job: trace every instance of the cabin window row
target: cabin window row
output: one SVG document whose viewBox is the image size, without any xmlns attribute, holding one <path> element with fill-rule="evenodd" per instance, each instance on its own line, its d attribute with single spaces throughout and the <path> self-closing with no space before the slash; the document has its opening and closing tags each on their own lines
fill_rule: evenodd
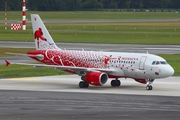
<svg viewBox="0 0 180 120">
<path fill-rule="evenodd" d="M 122 63 L 131 64 L 135 64 L 135 61 L 124 61 L 114 60 L 110 60 L 111 63 Z"/>
<path fill-rule="evenodd" d="M 81 61 L 87 61 L 100 62 L 104 62 L 104 60 L 90 59 L 76 59 L 78 58 L 72 59 L 68 59 L 64 58 L 66 59 L 60 59 L 63 60 L 67 60 L 74 61 L 72 60 Z M 127 61 L 113 60 L 108 61 L 111 63 L 122 63 L 131 64 L 135 64 L 137 62 L 133 61 Z"/>
</svg>

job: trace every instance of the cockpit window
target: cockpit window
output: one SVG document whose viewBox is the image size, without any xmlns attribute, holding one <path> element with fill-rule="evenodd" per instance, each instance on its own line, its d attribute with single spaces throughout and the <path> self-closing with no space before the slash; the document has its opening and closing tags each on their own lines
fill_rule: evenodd
<svg viewBox="0 0 180 120">
<path fill-rule="evenodd" d="M 164 65 L 169 64 L 165 61 L 160 61 L 160 63 Z"/>
<path fill-rule="evenodd" d="M 155 65 L 156 61 L 154 61 L 153 60 L 152 65 Z"/>
<path fill-rule="evenodd" d="M 153 60 L 152 65 L 157 65 L 161 64 L 164 65 L 169 64 L 165 61 L 154 61 Z"/>
<path fill-rule="evenodd" d="M 156 61 L 156 65 L 160 64 L 160 62 L 158 61 Z"/>
</svg>

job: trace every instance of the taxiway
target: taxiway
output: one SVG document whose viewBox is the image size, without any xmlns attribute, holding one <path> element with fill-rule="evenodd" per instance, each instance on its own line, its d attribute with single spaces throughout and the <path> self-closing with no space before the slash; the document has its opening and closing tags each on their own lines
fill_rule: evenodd
<svg viewBox="0 0 180 120">
<path fill-rule="evenodd" d="M 24 90 L 43 91 L 48 91 L 67 92 L 75 92 L 94 93 L 101 93 L 120 94 L 124 94 L 147 95 L 151 95 L 170 96 L 179 96 L 180 98 L 180 80 L 179 82 L 180 77 L 171 77 L 163 79 L 158 79 L 154 82 L 152 91 L 147 91 L 145 87 L 147 86 L 136 82 L 132 79 L 120 79 L 122 83 L 122 87 L 111 87 L 110 84 L 110 80 L 103 86 L 97 87 L 99 86 L 91 86 L 87 89 L 80 89 L 78 85 L 81 78 L 77 75 L 60 75 L 62 76 L 57 75 L 57 76 L 33 77 L 19 78 L 14 78 L 0 79 L 0 89 L 7 90 Z"/>
<path fill-rule="evenodd" d="M 60 48 L 70 50 L 81 50 L 98 51 L 105 51 L 122 52 L 131 52 L 142 53 L 146 53 L 148 52 L 154 54 L 175 54 L 180 53 L 180 45 L 149 45 L 131 44 L 106 44 L 88 43 L 64 43 L 56 42 L 57 46 Z M 30 48 L 34 49 L 35 47 L 35 43 L 33 42 L 25 42 L 7 41 L 0 41 L 0 47 L 3 48 L 3 47 L 10 48 Z M 10 52 L 12 51 L 7 51 Z"/>
<path fill-rule="evenodd" d="M 171 77 L 164 79 L 160 80 L 156 80 L 153 85 L 154 89 L 150 91 L 145 90 L 145 85 L 140 84 L 136 82 L 131 79 L 122 79 L 122 87 L 111 87 L 109 83 L 110 81 L 104 86 L 98 87 L 91 86 L 85 89 L 81 89 L 78 87 L 79 77 L 74 75 L 66 76 L 54 76 L 36 77 L 16 78 L 0 79 L 0 119 L 17 120 L 23 119 L 28 120 L 54 120 L 63 119 L 70 120 L 74 119 L 77 120 L 81 120 L 88 119 L 86 120 L 99 119 L 107 120 L 112 119 L 117 120 L 121 119 L 126 120 L 132 120 L 136 119 L 141 120 L 150 120 L 154 119 L 163 120 L 167 120 L 171 119 L 175 120 L 179 120 L 180 114 L 180 103 L 179 99 L 180 93 L 180 86 L 179 77 Z"/>
</svg>

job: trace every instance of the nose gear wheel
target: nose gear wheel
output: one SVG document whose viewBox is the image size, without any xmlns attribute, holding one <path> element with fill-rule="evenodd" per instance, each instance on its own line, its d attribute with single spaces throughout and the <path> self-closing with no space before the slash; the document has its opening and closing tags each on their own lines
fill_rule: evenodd
<svg viewBox="0 0 180 120">
<path fill-rule="evenodd" d="M 154 88 L 150 85 L 147 85 L 146 88 L 146 90 L 152 90 Z"/>
<path fill-rule="evenodd" d="M 151 84 L 153 83 L 154 79 L 147 79 L 147 83 L 146 90 L 152 90 L 153 88 Z"/>
</svg>

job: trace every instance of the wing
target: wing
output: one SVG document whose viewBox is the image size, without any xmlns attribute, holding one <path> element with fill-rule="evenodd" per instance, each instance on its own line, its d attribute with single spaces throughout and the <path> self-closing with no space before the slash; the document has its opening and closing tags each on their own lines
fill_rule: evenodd
<svg viewBox="0 0 180 120">
<path fill-rule="evenodd" d="M 71 70 L 76 72 L 79 71 L 88 71 L 86 72 L 95 71 L 99 71 L 103 72 L 108 73 L 114 72 L 114 70 L 108 69 L 94 68 L 89 68 L 81 67 L 67 66 L 53 65 L 39 64 L 35 64 L 21 63 L 10 63 L 9 61 L 5 60 L 6 64 L 6 66 L 9 66 L 11 64 L 24 65 L 28 66 L 41 67 L 50 67 L 55 69 L 64 70 Z"/>
</svg>

